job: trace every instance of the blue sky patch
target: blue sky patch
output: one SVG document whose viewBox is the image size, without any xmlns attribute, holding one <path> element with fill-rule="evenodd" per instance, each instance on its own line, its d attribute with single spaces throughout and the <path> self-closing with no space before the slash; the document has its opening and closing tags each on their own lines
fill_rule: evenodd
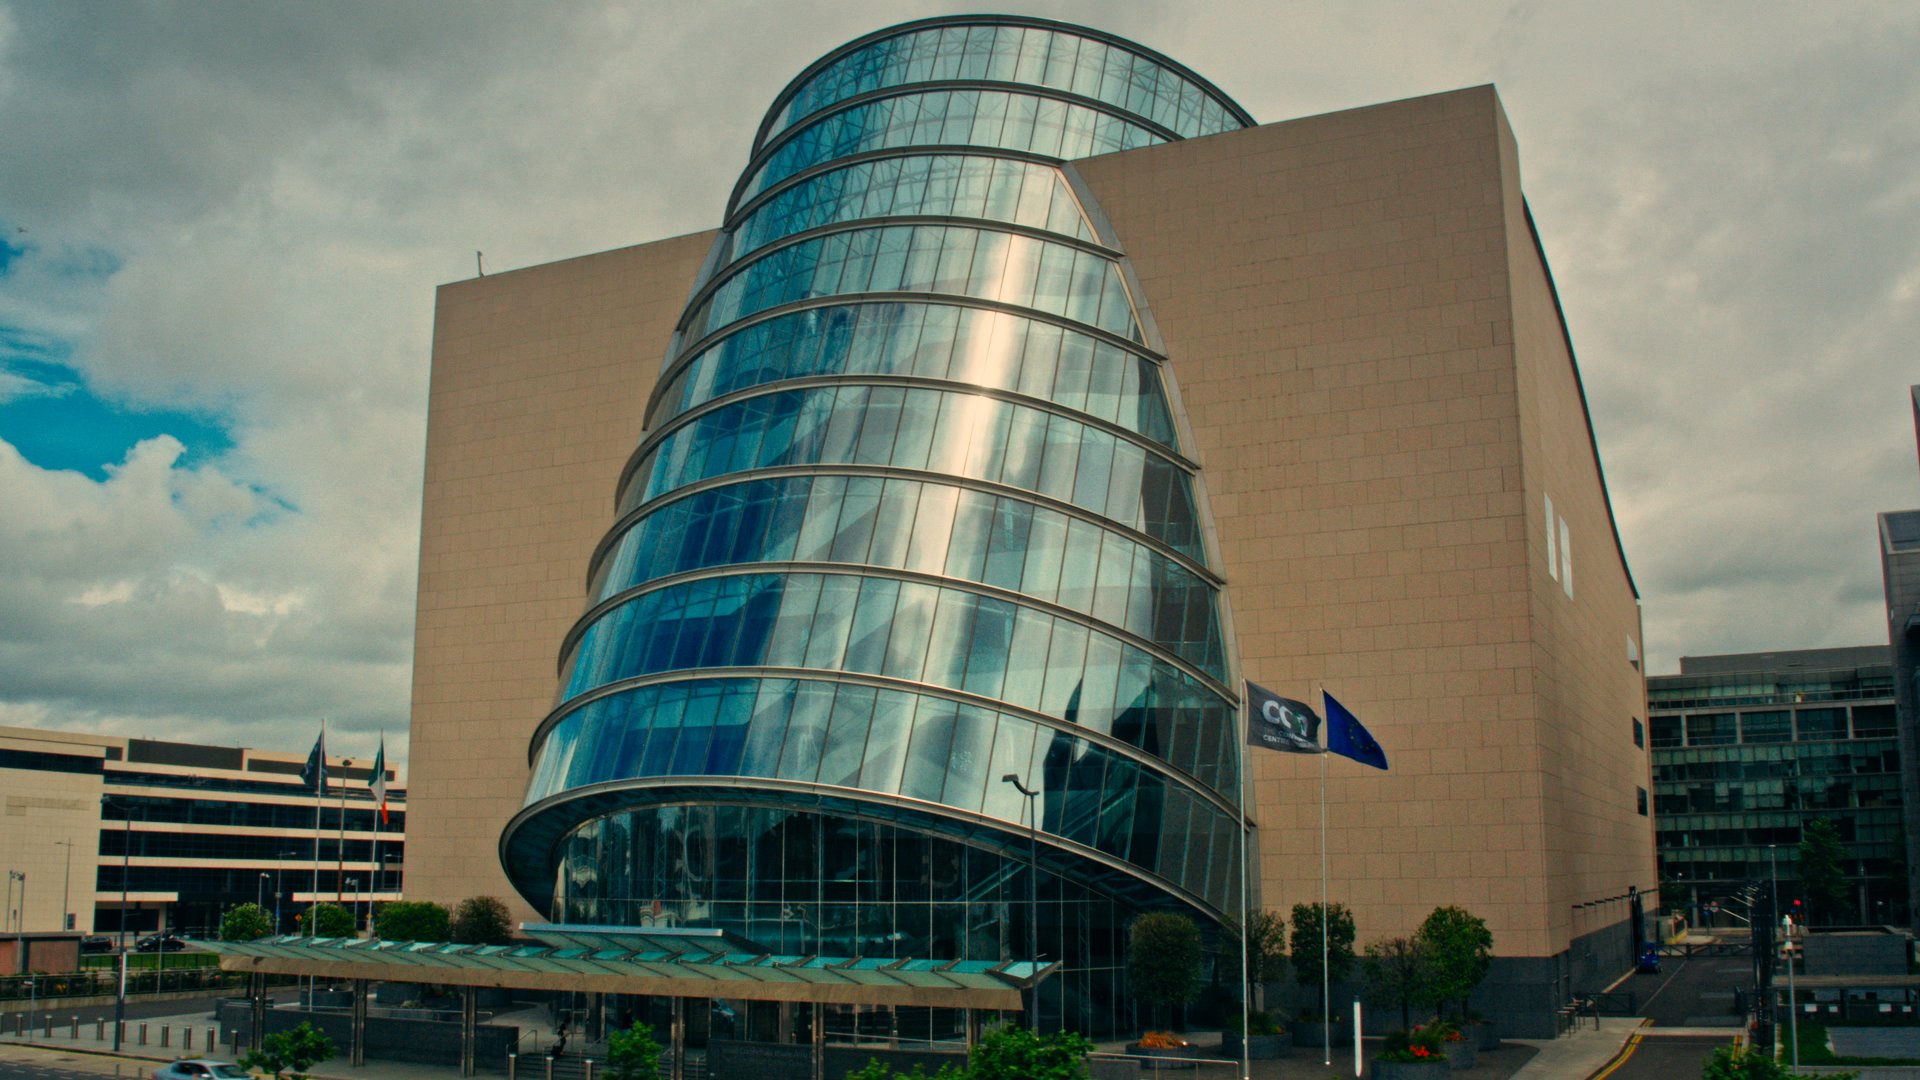
<svg viewBox="0 0 1920 1080">
<path fill-rule="evenodd" d="M 96 480 L 106 480 L 106 467 L 123 462 L 129 449 L 142 440 L 166 434 L 178 439 L 186 448 L 180 463 L 186 466 L 219 455 L 234 446 L 230 432 L 219 417 L 169 410 L 141 410 L 95 397 L 74 369 L 53 361 L 21 358 L 33 351 L 10 349 L 6 328 L 0 326 L 0 438 L 15 446 L 24 458 L 42 469 L 76 471 Z"/>
</svg>

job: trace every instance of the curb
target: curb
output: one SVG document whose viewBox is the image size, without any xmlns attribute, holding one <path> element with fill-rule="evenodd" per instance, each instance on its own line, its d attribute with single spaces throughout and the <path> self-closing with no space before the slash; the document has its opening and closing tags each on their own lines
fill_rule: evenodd
<svg viewBox="0 0 1920 1080">
<path fill-rule="evenodd" d="M 1596 1070 L 1588 1074 L 1585 1080 L 1603 1080 L 1621 1067 L 1631 1057 L 1647 1034 L 1652 1024 L 1651 1019 L 1643 1019 L 1619 1050 Z"/>
</svg>

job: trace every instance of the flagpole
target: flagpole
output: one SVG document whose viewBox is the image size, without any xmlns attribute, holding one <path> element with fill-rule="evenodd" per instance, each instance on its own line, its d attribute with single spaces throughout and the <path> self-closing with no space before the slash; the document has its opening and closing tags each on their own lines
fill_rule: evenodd
<svg viewBox="0 0 1920 1080">
<path fill-rule="evenodd" d="M 1327 785 L 1327 752 L 1322 752 L 1321 756 L 1320 797 L 1320 847 L 1322 878 L 1322 903 L 1320 917 L 1322 934 L 1323 1032 L 1323 1065 L 1331 1065 L 1331 1017 L 1330 1013 L 1329 940 L 1330 911 L 1328 881 L 1326 789 Z M 1358 1043 L 1358 1034 L 1356 1030 L 1356 1046 Z"/>
<path fill-rule="evenodd" d="M 312 895 L 310 914 L 315 916 L 310 922 L 317 922 L 317 910 L 320 874 L 320 851 L 322 831 L 322 816 L 326 778 L 326 753 L 325 744 L 326 722 L 324 718 L 319 746 L 319 759 L 315 779 L 314 850 L 312 880 Z M 315 925 L 307 925 L 308 936 L 317 936 Z"/>
<path fill-rule="evenodd" d="M 1249 957 L 1251 928 L 1250 917 L 1250 868 L 1248 864 L 1247 823 L 1246 811 L 1249 756 L 1248 743 L 1251 733 L 1251 714 L 1247 712 L 1248 733 L 1240 741 L 1238 794 L 1239 800 L 1237 827 L 1240 834 L 1240 865 L 1242 880 L 1242 913 L 1240 931 L 1242 987 L 1242 1058 L 1243 1080 L 1250 1080 L 1250 998 L 1251 994 Z M 1243 701 L 1243 713 L 1248 708 Z"/>
</svg>

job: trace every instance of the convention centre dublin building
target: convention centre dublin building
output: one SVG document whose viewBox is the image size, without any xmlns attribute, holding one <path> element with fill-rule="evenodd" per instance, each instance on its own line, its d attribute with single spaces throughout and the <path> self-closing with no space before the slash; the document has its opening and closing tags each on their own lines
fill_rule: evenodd
<svg viewBox="0 0 1920 1080">
<path fill-rule="evenodd" d="M 1183 911 L 1211 930 L 1240 911 L 1245 849 L 1259 906 L 1319 899 L 1321 760 L 1257 754 L 1243 787 L 1239 703 L 1246 678 L 1303 699 L 1324 686 L 1359 712 L 1392 759 L 1387 773 L 1333 760 L 1325 789 L 1331 896 L 1354 911 L 1361 942 L 1408 933 L 1435 905 L 1458 904 L 1489 920 L 1499 958 L 1483 1004 L 1519 1036 L 1551 1024 L 1552 1005 L 1628 969 L 1638 891 L 1656 891 L 1637 596 L 1618 541 L 1569 338 L 1520 187 L 1516 146 L 1491 86 L 1262 126 L 1202 76 L 1149 49 L 1098 31 L 1028 17 L 945 17 L 884 29 L 832 50 L 773 100 L 716 229 L 445 285 L 436 302 L 413 707 L 408 897 L 510 896 L 529 923 L 722 928 L 774 955 L 1059 963 L 1035 1002 L 1043 1024 L 1103 1033 L 1132 1025 L 1124 974 L 1128 922 L 1143 911 Z"/>
</svg>

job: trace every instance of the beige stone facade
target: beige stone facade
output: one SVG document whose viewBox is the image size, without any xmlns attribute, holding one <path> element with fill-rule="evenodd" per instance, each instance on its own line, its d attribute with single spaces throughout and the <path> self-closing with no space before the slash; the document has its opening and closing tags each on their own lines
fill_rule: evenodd
<svg viewBox="0 0 1920 1080">
<path fill-rule="evenodd" d="M 1646 718 L 1636 596 L 1617 542 L 1578 378 L 1522 199 L 1516 150 L 1494 91 L 1486 86 L 1104 157 L 1076 164 L 1132 260 L 1171 361 L 1208 494 L 1244 676 L 1300 698 L 1325 687 L 1358 714 L 1391 756 L 1386 774 L 1337 758 L 1327 763 L 1331 896 L 1354 907 L 1361 941 L 1409 932 L 1436 904 L 1460 904 L 1489 919 L 1501 955 L 1545 958 L 1626 917 L 1627 887 L 1656 892 L 1651 822 L 1636 800 L 1649 785 L 1649 758 L 1633 741 L 1632 720 Z M 1253 771 L 1264 902 L 1273 907 L 1319 899 L 1319 759 L 1259 753 Z"/>
<path fill-rule="evenodd" d="M 615 483 L 642 430 L 644 409 L 692 280 L 714 237 L 703 233 L 442 286 L 436 308 L 423 510 L 410 752 L 413 828 L 405 878 L 408 897 L 451 903 L 478 893 L 501 897 L 525 920 L 535 914 L 508 885 L 496 854 L 500 833 L 525 794 L 528 746 L 535 725 L 553 705 L 562 636 L 584 610 L 588 557 L 613 520 Z"/>
<path fill-rule="evenodd" d="M 1651 821 L 1635 802 L 1650 770 L 1631 723 L 1645 717 L 1637 600 L 1615 533 L 1584 402 L 1550 282 L 1522 202 L 1516 148 L 1492 88 L 1477 88 L 1084 160 L 1074 166 L 1128 254 L 1173 367 L 1188 452 L 1201 463 L 1244 676 L 1301 698 L 1325 686 L 1357 712 L 1392 756 L 1387 774 L 1338 758 L 1328 763 L 1332 897 L 1354 907 L 1362 941 L 1409 932 L 1434 905 L 1459 903 L 1490 920 L 1501 955 L 1545 959 L 1626 918 L 1627 887 L 1656 892 Z M 701 234 L 443 287 L 437 307 L 416 653 L 408 894 L 447 902 L 480 891 L 510 897 L 494 847 L 525 786 L 528 737 L 553 701 L 558 643 L 583 610 L 587 559 L 611 522 L 614 479 L 640 435 L 642 408 L 711 235 Z M 1264 903 L 1279 907 L 1319 898 L 1319 759 L 1261 753 L 1253 775 Z"/>
</svg>

